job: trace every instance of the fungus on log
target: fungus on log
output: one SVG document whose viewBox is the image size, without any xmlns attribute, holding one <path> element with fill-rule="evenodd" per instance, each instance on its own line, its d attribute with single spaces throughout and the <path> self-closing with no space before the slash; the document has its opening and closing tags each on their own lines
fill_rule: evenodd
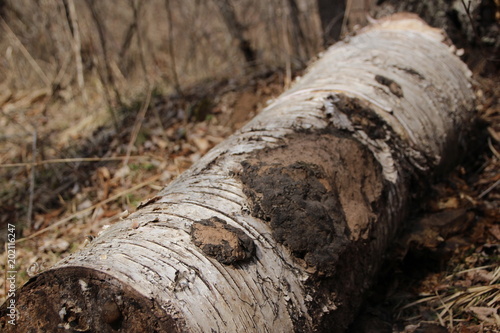
<svg viewBox="0 0 500 333">
<path fill-rule="evenodd" d="M 16 328 L 7 325 L 9 312 L 5 303 L 2 309 L 3 330 L 62 332 L 282 332 L 343 331 L 353 318 L 366 290 L 380 265 L 384 251 L 408 210 L 410 194 L 419 190 L 409 186 L 420 182 L 414 180 L 449 169 L 457 159 L 460 147 L 472 117 L 473 96 L 468 69 L 453 52 L 453 48 L 441 31 L 430 27 L 415 16 L 402 14 L 382 20 L 327 50 L 296 83 L 243 128 L 208 153 L 187 171 L 124 220 L 110 227 L 86 247 L 33 278 L 20 290 L 16 302 L 18 319 Z"/>
</svg>

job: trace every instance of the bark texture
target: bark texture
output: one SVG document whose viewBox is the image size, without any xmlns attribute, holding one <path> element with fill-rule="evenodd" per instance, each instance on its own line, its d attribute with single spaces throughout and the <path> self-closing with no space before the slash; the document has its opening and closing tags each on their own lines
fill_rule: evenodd
<svg viewBox="0 0 500 333">
<path fill-rule="evenodd" d="M 97 332 L 340 332 L 347 327 L 381 262 L 384 250 L 407 211 L 409 193 L 419 190 L 410 186 L 410 180 L 422 174 L 426 176 L 453 165 L 472 116 L 473 95 L 470 83 L 470 73 L 439 30 L 431 28 L 414 16 L 400 15 L 380 21 L 359 34 L 330 48 L 292 88 L 274 101 L 245 127 L 209 152 L 196 164 L 153 198 L 142 203 L 137 211 L 105 231 L 81 251 L 63 260 L 51 269 L 32 278 L 22 289 L 17 300 L 19 331 L 65 332 L 69 329 Z M 5 321 L 8 312 L 4 305 L 2 315 Z"/>
</svg>

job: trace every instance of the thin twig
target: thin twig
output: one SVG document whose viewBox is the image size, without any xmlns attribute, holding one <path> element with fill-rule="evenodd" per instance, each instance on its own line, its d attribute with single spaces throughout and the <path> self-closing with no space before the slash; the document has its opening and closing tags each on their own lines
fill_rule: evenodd
<svg viewBox="0 0 500 333">
<path fill-rule="evenodd" d="M 145 181 L 131 188 L 117 194 L 102 201 L 97 203 L 92 206 L 77 212 L 58 221 L 45 228 L 38 231 L 26 237 L 17 240 L 16 243 L 20 243 L 36 237 L 46 232 L 62 225 L 74 218 L 78 217 L 80 215 L 88 212 L 100 206 L 124 196 L 141 188 L 148 185 L 153 182 L 159 179 L 163 175 L 159 174 L 149 178 Z"/>
<path fill-rule="evenodd" d="M 490 57 L 487 53 L 481 40 L 481 37 L 477 27 L 473 19 L 470 8 L 471 2 L 470 0 L 468 1 L 468 5 L 466 5 L 464 0 L 460 0 L 463 6 L 470 23 L 473 31 L 474 39 L 479 46 L 480 50 L 480 51 L 485 58 L 489 61 L 493 61 L 495 62 L 499 61 L 499 59 L 495 57 Z"/>
<path fill-rule="evenodd" d="M 295 48 L 294 54 L 298 59 L 303 66 L 310 57 L 310 53 L 309 48 L 308 41 L 306 37 L 302 28 L 300 17 L 300 11 L 296 0 L 288 0 L 289 17 L 291 22 L 291 34 L 294 40 L 293 44 Z"/>
<path fill-rule="evenodd" d="M 26 135 L 31 135 L 31 133 L 24 125 L 9 114 L 6 113 L 3 109 L 4 108 L 0 108 L 0 113 L 4 116 L 10 121 L 18 126 L 24 131 Z"/>
<path fill-rule="evenodd" d="M 142 1 L 137 2 L 136 0 L 130 0 L 130 4 L 132 8 L 133 12 L 134 23 L 136 27 L 137 33 L 137 40 L 139 51 L 141 68 L 142 68 L 146 83 L 147 87 L 146 89 L 149 90 L 151 85 L 150 82 L 147 71 L 147 67 L 145 57 L 142 38 L 139 24 L 139 20 L 140 12 L 142 8 Z"/>
<path fill-rule="evenodd" d="M 103 56 L 105 76 L 103 76 L 99 70 L 98 73 L 101 78 L 101 80 L 105 86 L 104 87 L 105 96 L 108 104 L 109 111 L 113 119 L 114 125 L 116 130 L 118 130 L 118 118 L 114 109 L 115 103 L 116 101 L 119 106 L 123 105 L 122 99 L 119 91 L 111 71 L 110 59 L 107 50 L 105 27 L 100 16 L 99 15 L 97 10 L 95 7 L 95 0 L 86 0 L 89 10 L 90 8 L 92 18 L 98 33 L 98 37 Z M 108 85 L 110 85 L 112 90 L 113 90 L 115 99 L 113 100 L 111 99 L 110 94 L 108 90 Z"/>
<path fill-rule="evenodd" d="M 144 51 L 139 20 L 142 2 L 140 0 L 138 5 L 135 0 L 130 0 L 130 4 L 133 10 L 134 24 L 136 28 L 137 37 L 137 41 L 140 53 L 140 61 L 144 76 L 146 84 L 146 90 L 149 91 L 149 98 L 151 98 L 152 90 L 152 85 L 150 81 L 147 69 L 145 51 Z M 158 124 L 161 128 L 163 133 L 165 133 L 165 129 L 162 122 L 157 108 L 153 108 L 154 114 L 157 119 Z M 175 82 L 175 89 L 181 96 L 181 92 L 176 73 L 174 74 Z M 174 72 L 176 72 L 175 67 L 175 58 L 171 55 L 172 57 Z M 131 153 L 127 149 L 127 154 Z M 169 26 L 169 30 L 173 27 Z M 168 24 L 171 24 L 170 19 Z M 148 107 L 150 102 L 148 101 Z"/>
<path fill-rule="evenodd" d="M 438 315 L 440 322 L 442 326 L 445 326 L 442 319 L 446 313 L 450 316 L 449 317 L 450 326 L 453 327 L 453 309 L 452 311 L 453 304 L 446 304 L 441 297 L 437 291 L 436 294 L 437 299 L 441 304 L 443 309 Z"/>
<path fill-rule="evenodd" d="M 70 163 L 77 162 L 94 162 L 117 161 L 121 161 L 127 159 L 139 159 L 148 157 L 149 156 L 138 155 L 136 156 L 129 156 L 107 157 L 99 157 L 77 158 L 71 158 L 55 159 L 45 160 L 37 162 L 20 163 L 16 163 L 0 164 L 0 168 L 20 167 L 29 166 L 29 167 L 34 166 L 38 166 L 48 164 Z"/>
<path fill-rule="evenodd" d="M 496 150 L 491 141 L 491 137 L 489 137 L 488 140 L 488 145 L 493 154 L 499 159 L 500 159 L 500 153 Z"/>
<path fill-rule="evenodd" d="M 68 21 L 72 35 L 72 45 L 73 51 L 75 58 L 76 69 L 77 75 L 77 81 L 85 106 L 88 102 L 87 95 L 85 89 L 85 84 L 83 70 L 83 66 L 81 52 L 81 43 L 80 32 L 77 15 L 74 2 L 73 0 L 64 0 L 63 2 L 68 12 L 69 19 Z"/>
<path fill-rule="evenodd" d="M 2 26 L 13 38 L 13 40 L 21 52 L 26 58 L 35 71 L 42 80 L 47 87 L 51 87 L 51 82 L 47 76 L 22 43 L 14 32 L 10 28 L 3 18 L 0 17 L 0 22 Z"/>
<path fill-rule="evenodd" d="M 346 6 L 343 18 L 342 17 L 342 22 L 340 34 L 339 38 L 341 38 L 346 34 L 348 33 L 348 20 L 351 13 L 352 5 L 353 0 L 347 0 L 346 2 Z"/>
<path fill-rule="evenodd" d="M 70 54 L 66 54 L 61 62 L 61 66 L 58 72 L 53 81 L 52 86 L 55 87 L 60 87 L 62 80 L 63 80 L 69 65 L 71 61 L 71 56 Z M 49 94 L 49 96 L 48 100 L 50 101 L 54 95 L 54 92 L 53 92 Z M 47 101 L 46 106 L 47 107 L 49 103 Z"/>
<path fill-rule="evenodd" d="M 288 28 L 288 15 L 289 15 L 288 11 L 284 11 L 284 16 L 282 19 L 283 28 L 282 29 L 283 35 L 282 39 L 284 44 L 285 54 L 285 71 L 284 88 L 285 90 L 289 88 L 291 84 L 292 80 L 292 66 L 291 61 L 292 56 L 291 53 L 292 53 L 290 40 L 290 36 Z M 285 3 L 283 0 L 282 7 L 287 8 Z"/>
<path fill-rule="evenodd" d="M 165 7 L 167 12 L 168 34 L 168 49 L 169 55 L 171 62 L 171 69 L 174 81 L 174 87 L 177 93 L 182 96 L 182 90 L 179 81 L 176 65 L 176 60 L 174 50 L 173 26 L 173 22 L 171 9 L 169 0 L 165 0 Z"/>
<path fill-rule="evenodd" d="M 35 167 L 31 167 L 30 177 L 29 194 L 29 198 L 27 216 L 27 228 L 31 230 L 32 222 L 32 217 L 34 197 L 35 181 L 35 173 L 36 169 Z M 37 132 L 36 127 L 33 132 L 32 153 L 32 164 L 36 163 L 37 149 Z"/>
<path fill-rule="evenodd" d="M 124 165 L 128 164 L 129 159 L 128 156 L 130 156 L 132 148 L 136 140 L 141 127 L 143 122 L 151 100 L 152 91 L 153 90 L 149 89 L 146 99 L 143 104 L 141 108 L 141 109 L 137 115 L 132 131 L 129 143 L 127 147 L 126 157 L 123 162 L 123 166 Z"/>
<path fill-rule="evenodd" d="M 487 265 L 483 266 L 475 267 L 469 269 L 463 270 L 448 276 L 445 278 L 451 278 L 455 277 L 455 275 L 465 274 L 466 273 L 474 271 L 481 270 L 489 268 L 494 267 L 494 265 Z"/>
<path fill-rule="evenodd" d="M 499 179 L 480 194 L 478 197 L 480 199 L 482 198 L 490 192 L 496 187 L 500 184 L 500 179 Z"/>
<path fill-rule="evenodd" d="M 481 45 L 480 40 L 480 36 L 476 26 L 474 23 L 472 16 L 470 12 L 470 4 L 471 4 L 470 0 L 468 5 L 466 5 L 464 0 L 461 0 L 461 2 L 465 10 L 465 11 L 470 23 L 473 30 L 474 36 L 479 45 Z"/>
<path fill-rule="evenodd" d="M 237 18 L 235 9 L 231 0 L 213 0 L 217 6 L 225 24 L 229 32 L 233 39 L 237 40 L 239 44 L 239 49 L 244 57 L 246 62 L 249 67 L 255 67 L 256 65 L 257 55 L 255 49 L 251 46 L 251 41 L 247 38 L 245 36 L 247 29 Z"/>
<path fill-rule="evenodd" d="M 123 61 L 123 59 L 129 48 L 134 35 L 137 29 L 136 22 L 132 22 L 129 26 L 125 35 L 124 41 L 122 43 L 119 54 L 118 55 L 120 60 Z"/>
</svg>

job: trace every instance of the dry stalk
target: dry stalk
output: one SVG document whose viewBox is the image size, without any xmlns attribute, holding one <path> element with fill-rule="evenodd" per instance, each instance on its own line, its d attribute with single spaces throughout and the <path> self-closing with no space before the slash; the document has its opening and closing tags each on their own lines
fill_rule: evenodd
<svg viewBox="0 0 500 333">
<path fill-rule="evenodd" d="M 234 39 L 238 41 L 240 50 L 245 59 L 246 63 L 251 67 L 255 66 L 256 56 L 256 52 L 252 47 L 250 42 L 245 36 L 246 29 L 237 18 L 235 8 L 230 0 L 214 0 L 214 1 L 218 8 L 225 24 L 229 32 Z"/>
<path fill-rule="evenodd" d="M 28 129 L 27 129 L 23 123 L 19 121 L 14 117 L 4 111 L 4 109 L 0 107 L 0 112 L 4 117 L 8 118 L 9 122 L 13 122 L 12 123 L 17 125 L 20 129 L 22 129 L 26 136 L 31 136 L 32 132 Z M 0 167 L 2 166 L 1 164 Z"/>
<path fill-rule="evenodd" d="M 64 7 L 67 11 L 68 23 L 71 28 L 72 38 L 72 46 L 75 59 L 76 70 L 77 76 L 77 81 L 82 97 L 84 104 L 87 105 L 88 99 L 85 88 L 85 83 L 84 79 L 82 59 L 81 52 L 81 45 L 80 30 L 78 22 L 78 18 L 75 7 L 74 0 L 63 0 Z"/>
<path fill-rule="evenodd" d="M 146 110 L 149 105 L 152 92 L 152 85 L 150 81 L 147 69 L 146 60 L 146 56 L 145 51 L 143 46 L 143 42 L 140 27 L 140 21 L 139 23 L 140 13 L 143 2 L 141 1 L 130 0 L 130 6 L 132 7 L 134 20 L 133 24 L 136 28 L 137 35 L 137 39 L 139 50 L 141 66 L 142 68 L 146 84 L 146 89 L 148 92 L 148 100 L 146 104 Z M 159 126 L 163 129 L 162 133 L 165 133 L 165 130 L 161 121 L 161 118 L 156 108 L 153 110 Z M 176 74 L 175 75 L 175 87 L 178 92 L 180 92 L 180 88 Z M 127 157 L 130 153 L 129 149 L 127 151 Z M 174 70 L 175 73 L 175 62 L 173 62 Z M 169 22 L 171 22 L 170 19 L 169 17 Z M 131 148 L 130 146 L 127 148 Z"/>
<path fill-rule="evenodd" d="M 120 105 L 122 105 L 122 99 L 112 73 L 109 56 L 107 50 L 106 38 L 104 25 L 101 19 L 95 6 L 95 0 L 86 0 L 87 5 L 90 10 L 92 18 L 98 33 L 98 38 L 102 53 L 104 64 L 105 75 L 104 79 L 99 70 L 98 72 L 104 85 L 105 96 L 108 104 L 109 111 L 111 114 L 116 130 L 118 127 L 118 120 L 115 112 L 113 108 L 114 104 L 108 90 L 110 84 L 115 96 L 115 101 Z"/>
<path fill-rule="evenodd" d="M 147 90 L 150 90 L 151 84 L 148 75 L 144 49 L 143 44 L 140 28 L 139 22 L 140 12 L 141 11 L 143 2 L 134 0 L 129 0 L 130 6 L 132 7 L 134 24 L 136 28 L 137 32 L 137 41 L 139 49 L 140 61 L 141 66 L 144 76 L 147 87 Z"/>
<path fill-rule="evenodd" d="M 291 84 L 292 80 L 291 50 L 290 40 L 288 28 L 288 11 L 285 10 L 282 19 L 282 36 L 285 52 L 285 73 L 284 88 L 285 90 L 289 88 Z M 287 8 L 284 0 L 282 4 L 283 8 Z"/>
<path fill-rule="evenodd" d="M 300 61 L 302 65 L 309 59 L 311 52 L 310 53 L 308 42 L 303 30 L 302 27 L 299 16 L 300 16 L 300 11 L 297 4 L 296 0 L 288 0 L 289 16 L 290 16 L 292 35 L 294 41 L 293 45 L 295 50 L 294 53 Z"/>
<path fill-rule="evenodd" d="M 168 50 L 171 63 L 171 71 L 173 76 L 174 82 L 174 87 L 176 91 L 179 95 L 182 95 L 182 90 L 179 82 L 179 78 L 177 72 L 176 60 L 175 56 L 174 47 L 173 24 L 172 11 L 171 12 L 170 0 L 165 0 L 165 8 L 167 13 L 168 35 Z"/>
<path fill-rule="evenodd" d="M 401 310 L 410 308 L 420 304 L 424 304 L 435 312 L 437 319 L 441 325 L 446 326 L 451 329 L 453 328 L 455 323 L 460 321 L 463 314 L 469 313 L 471 308 L 478 307 L 498 308 L 500 300 L 500 284 L 492 284 L 485 286 L 473 286 L 461 291 L 450 293 L 446 292 L 423 298 L 402 307 Z M 498 267 L 493 274 L 493 279 L 490 283 L 495 283 L 498 278 L 500 270 Z M 462 274 L 476 269 L 469 269 L 456 274 Z M 422 317 L 418 316 L 411 319 L 418 319 Z M 491 267 L 492 266 L 486 266 L 482 268 Z"/>
<path fill-rule="evenodd" d="M 133 128 L 132 129 L 130 140 L 127 147 L 126 157 L 123 161 L 123 165 L 127 165 L 128 163 L 132 148 L 134 145 L 143 122 L 151 100 L 152 91 L 153 90 L 149 89 L 146 99 L 143 104 L 139 112 L 136 117 Z"/>
<path fill-rule="evenodd" d="M 500 152 L 497 151 L 493 145 L 491 139 L 491 137 L 489 137 L 488 140 L 488 145 L 493 154 L 500 160 Z"/>
<path fill-rule="evenodd" d="M 0 167 L 1 168 L 24 167 L 22 166 L 29 167 L 50 164 L 72 163 L 79 162 L 94 162 L 117 161 L 121 161 L 127 159 L 142 159 L 147 156 L 128 156 L 106 157 L 99 157 L 77 158 L 71 158 L 55 159 L 45 160 L 37 162 L 21 163 L 9 163 L 1 164 Z"/>
<path fill-rule="evenodd" d="M 500 179 L 499 179 L 480 194 L 478 197 L 480 199 L 486 195 L 490 192 L 500 184 Z"/>
<path fill-rule="evenodd" d="M 342 20 L 341 28 L 340 37 L 344 36 L 347 33 L 348 29 L 348 23 L 349 15 L 350 15 L 353 2 L 353 0 L 347 0 L 346 3 L 345 11 Z"/>
<path fill-rule="evenodd" d="M 125 37 L 122 43 L 119 54 L 118 55 L 121 62 L 129 49 L 130 48 L 133 37 L 137 29 L 136 23 L 134 20 L 129 26 L 125 35 Z"/>
<path fill-rule="evenodd" d="M 34 197 L 36 169 L 34 166 L 32 166 L 30 172 L 29 198 L 28 202 L 27 221 L 27 228 L 31 230 L 32 224 L 32 219 L 33 207 Z M 33 132 L 32 151 L 32 163 L 36 163 L 37 151 L 37 133 L 36 126 Z"/>
<path fill-rule="evenodd" d="M 330 1 L 332 0 L 317 0 L 319 15 L 321 23 L 322 28 L 323 42 L 323 46 L 327 48 L 330 44 L 339 40 L 342 33 L 343 28 L 347 11 L 346 0 Z"/>
<path fill-rule="evenodd" d="M 29 52 L 24 46 L 17 36 L 10 28 L 3 18 L 0 17 L 0 22 L 2 26 L 9 36 L 10 36 L 13 43 L 21 52 L 25 57 L 33 69 L 39 77 L 47 87 L 51 87 L 51 82 L 47 76 Z"/>
</svg>

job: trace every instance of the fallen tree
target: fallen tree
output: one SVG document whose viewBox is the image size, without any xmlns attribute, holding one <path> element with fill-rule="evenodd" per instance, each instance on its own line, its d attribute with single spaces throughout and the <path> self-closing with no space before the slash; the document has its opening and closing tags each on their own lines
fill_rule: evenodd
<svg viewBox="0 0 500 333">
<path fill-rule="evenodd" d="M 380 266 L 384 251 L 408 212 L 410 194 L 420 189 L 412 187 L 426 177 L 449 169 L 456 161 L 472 117 L 472 95 L 469 71 L 453 52 L 453 48 L 440 31 L 429 27 L 413 15 L 399 14 L 366 28 L 358 35 L 331 47 L 292 88 L 279 97 L 242 129 L 205 155 L 201 160 L 153 198 L 141 203 L 137 211 L 106 230 L 82 250 L 28 281 L 15 298 L 15 311 L 11 312 L 9 299 L 1 308 L 2 330 L 62 332 L 282 332 L 343 331 L 351 321 L 371 280 Z M 14 318 L 16 327 L 7 323 Z"/>
</svg>

